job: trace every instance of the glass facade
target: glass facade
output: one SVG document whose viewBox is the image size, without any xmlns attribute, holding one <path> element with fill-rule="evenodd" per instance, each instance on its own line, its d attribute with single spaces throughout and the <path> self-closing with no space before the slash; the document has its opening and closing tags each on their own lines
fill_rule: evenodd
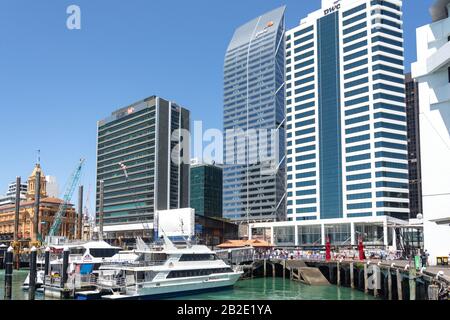
<svg viewBox="0 0 450 320">
<path fill-rule="evenodd" d="M 329 239 L 331 244 L 338 245 L 350 245 L 351 243 L 351 226 L 349 222 L 348 224 L 326 225 L 325 226 L 325 234 Z"/>
<path fill-rule="evenodd" d="M 355 224 L 355 236 L 354 234 L 356 241 L 361 235 L 362 237 L 365 245 L 384 245 L 384 234 L 383 225 L 365 224 Z"/>
<path fill-rule="evenodd" d="M 405 78 L 406 101 L 407 119 L 408 156 L 409 180 L 410 219 L 416 218 L 418 213 L 423 213 L 422 206 L 422 187 L 421 176 L 420 153 L 419 115 L 419 100 L 418 83 L 412 79 L 411 74 L 407 74 Z"/>
<path fill-rule="evenodd" d="M 196 214 L 204 216 L 209 216 L 222 217 L 222 168 L 210 165 L 196 165 L 191 167 L 190 182 L 190 207 L 195 209 Z"/>
<path fill-rule="evenodd" d="M 371 217 L 386 215 L 402 219 L 409 219 L 408 174 L 408 146 L 403 63 L 404 58 L 401 1 L 393 5 L 390 1 L 361 0 L 357 1 L 342 1 L 339 9 L 331 12 L 323 9 L 301 20 L 300 25 L 286 32 L 287 150 L 287 215 L 290 220 Z"/>
<path fill-rule="evenodd" d="M 224 217 L 234 220 L 264 221 L 283 220 L 285 216 L 285 188 L 286 181 L 285 156 L 285 101 L 284 78 L 285 73 L 284 16 L 285 7 L 282 7 L 257 18 L 237 29 L 230 43 L 226 54 L 224 68 L 224 129 L 225 133 L 224 154 L 223 195 L 223 207 Z M 263 149 L 263 145 L 267 145 L 267 149 Z"/>
<path fill-rule="evenodd" d="M 309 245 L 313 246 L 318 245 L 319 247 L 322 243 L 321 225 L 312 225 L 310 226 L 298 226 L 298 245 Z"/>
<path fill-rule="evenodd" d="M 290 245 L 295 245 L 295 227 L 293 226 L 288 226 L 284 227 L 274 227 L 274 244 L 277 245 L 287 245 L 292 246 Z"/>
<path fill-rule="evenodd" d="M 339 16 L 337 12 L 324 17 L 317 22 L 318 42 L 318 66 L 319 86 L 318 90 L 319 100 L 319 117 L 320 121 L 319 125 L 320 153 L 321 157 L 320 164 L 320 171 L 321 219 L 338 218 L 342 218 L 342 174 L 341 155 L 340 94 L 339 36 Z"/>
<path fill-rule="evenodd" d="M 172 162 L 170 152 L 180 141 L 180 137 L 171 136 L 174 131 L 182 128 L 189 129 L 189 111 L 161 98 L 154 96 L 113 112 L 110 117 L 98 122 L 96 212 L 99 212 L 100 181 L 104 180 L 104 224 L 126 224 L 152 221 L 155 210 L 163 210 L 188 207 L 189 201 L 188 169 L 189 165 L 180 161 L 185 151 L 189 154 L 189 150 L 181 150 L 178 154 L 178 164 Z M 124 171 L 120 164 L 126 165 L 127 177 Z"/>
</svg>

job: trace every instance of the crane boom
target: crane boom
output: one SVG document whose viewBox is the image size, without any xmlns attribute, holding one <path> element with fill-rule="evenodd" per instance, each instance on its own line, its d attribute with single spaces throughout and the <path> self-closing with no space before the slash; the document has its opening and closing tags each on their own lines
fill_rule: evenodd
<svg viewBox="0 0 450 320">
<path fill-rule="evenodd" d="M 74 192 L 79 182 L 81 176 L 81 172 L 84 164 L 85 159 L 81 159 L 80 162 L 70 177 L 63 197 L 63 202 L 60 206 L 56 214 L 48 235 L 50 237 L 56 236 L 59 231 L 61 225 L 62 219 L 71 200 Z"/>
</svg>

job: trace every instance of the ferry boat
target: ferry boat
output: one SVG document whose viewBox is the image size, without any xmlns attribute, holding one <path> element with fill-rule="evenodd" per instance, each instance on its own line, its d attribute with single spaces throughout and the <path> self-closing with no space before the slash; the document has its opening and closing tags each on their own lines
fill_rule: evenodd
<svg viewBox="0 0 450 320">
<path fill-rule="evenodd" d="M 74 242 L 62 245 L 53 246 L 49 247 L 52 253 L 60 253 L 60 257 L 53 258 L 50 262 L 50 269 L 49 276 L 59 278 L 62 273 L 62 253 L 66 248 L 69 249 L 69 262 L 68 273 L 73 275 L 77 274 L 86 275 L 94 274 L 94 271 L 99 269 L 102 264 L 106 262 L 111 263 L 117 263 L 136 260 L 139 256 L 131 252 L 121 252 L 122 248 L 112 246 L 103 241 L 90 241 L 86 242 Z M 45 276 L 45 262 L 43 257 L 39 257 L 37 261 L 37 269 L 36 289 L 43 288 Z M 22 286 L 22 290 L 29 290 L 29 273 Z M 43 290 L 37 290 L 39 293 Z"/>
<path fill-rule="evenodd" d="M 232 287 L 239 279 L 244 272 L 238 270 L 234 270 L 217 256 L 215 252 L 203 245 L 192 245 L 188 242 L 186 246 L 181 248 L 175 246 L 167 237 L 163 236 L 164 244 L 160 249 L 154 248 L 147 250 L 133 251 L 139 255 L 137 260 L 133 262 L 114 264 L 103 264 L 98 271 L 97 286 L 97 291 L 101 293 L 102 299 L 131 299 L 136 300 L 155 299 L 192 294 L 207 291 L 214 291 Z"/>
</svg>

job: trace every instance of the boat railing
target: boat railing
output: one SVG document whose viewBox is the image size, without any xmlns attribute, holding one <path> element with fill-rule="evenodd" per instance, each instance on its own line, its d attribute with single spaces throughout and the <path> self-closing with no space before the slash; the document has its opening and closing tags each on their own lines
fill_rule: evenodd
<svg viewBox="0 0 450 320">
<path fill-rule="evenodd" d="M 126 287 L 127 286 L 126 279 L 123 277 L 117 277 L 113 276 L 111 277 L 99 278 L 95 284 L 98 289 L 102 290 L 117 289 L 121 289 Z"/>
<path fill-rule="evenodd" d="M 106 266 L 110 267 L 114 266 L 115 267 L 139 267 L 160 266 L 166 264 L 166 260 L 162 260 L 160 261 L 131 261 L 133 262 L 127 261 L 105 261 L 102 263 L 102 267 Z"/>
<path fill-rule="evenodd" d="M 46 275 L 44 279 L 44 284 L 45 286 L 56 287 L 61 287 L 61 279 L 62 278 L 48 275 Z"/>
<path fill-rule="evenodd" d="M 70 256 L 70 260 L 73 261 L 82 261 L 83 259 L 83 255 L 81 254 L 71 254 Z"/>
<path fill-rule="evenodd" d="M 69 278 L 65 286 L 68 289 L 80 289 L 80 288 L 96 286 L 97 280 L 96 276 L 92 274 L 74 274 L 69 277 Z"/>
</svg>

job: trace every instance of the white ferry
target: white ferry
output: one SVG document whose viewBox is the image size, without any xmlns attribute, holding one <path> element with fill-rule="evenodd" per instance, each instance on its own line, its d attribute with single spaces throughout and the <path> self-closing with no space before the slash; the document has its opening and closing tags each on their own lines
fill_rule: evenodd
<svg viewBox="0 0 450 320">
<path fill-rule="evenodd" d="M 192 245 L 188 244 L 182 248 L 178 248 L 164 235 L 164 245 L 159 249 L 134 250 L 139 257 L 136 261 L 129 263 L 113 264 L 103 264 L 98 271 L 97 288 L 104 299 L 156 299 L 197 293 L 207 291 L 213 291 L 231 287 L 238 281 L 243 272 L 234 270 L 207 247 L 202 245 Z"/>
</svg>

